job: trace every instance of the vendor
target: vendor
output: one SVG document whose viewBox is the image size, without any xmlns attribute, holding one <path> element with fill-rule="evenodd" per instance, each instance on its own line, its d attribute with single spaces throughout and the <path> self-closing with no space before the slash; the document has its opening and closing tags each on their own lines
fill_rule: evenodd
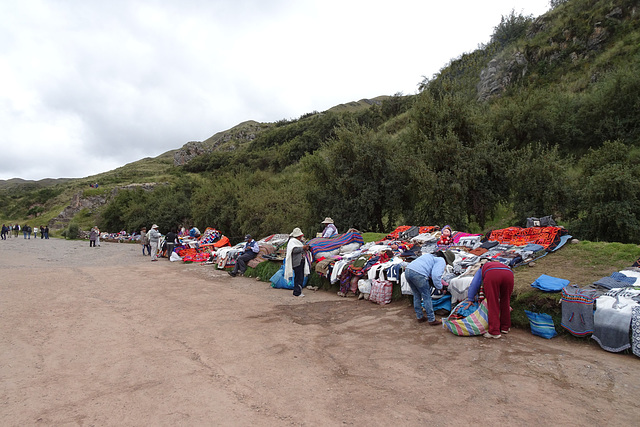
<svg viewBox="0 0 640 427">
<path fill-rule="evenodd" d="M 338 235 L 338 231 L 336 226 L 334 225 L 334 221 L 329 217 L 327 217 L 320 223 L 325 225 L 324 229 L 322 232 L 321 237 L 324 238 L 329 238 L 334 237 Z"/>
<path fill-rule="evenodd" d="M 253 239 L 251 235 L 247 234 L 245 237 L 245 243 L 241 252 L 236 259 L 235 265 L 232 271 L 228 272 L 230 276 L 234 277 L 238 274 L 242 275 L 246 272 L 247 267 L 246 263 L 251 260 L 255 258 L 258 254 L 260 249 L 258 243 Z"/>
<path fill-rule="evenodd" d="M 291 233 L 287 244 L 285 264 L 285 270 L 284 277 L 286 281 L 290 281 L 293 277 L 294 288 L 293 286 L 293 296 L 300 297 L 305 297 L 302 293 L 302 288 L 304 281 L 304 277 L 310 275 L 310 260 L 308 252 L 309 246 L 304 241 L 304 234 L 297 226 Z"/>
<path fill-rule="evenodd" d="M 443 252 L 439 251 L 434 254 L 424 254 L 419 257 L 407 265 L 404 273 L 413 294 L 413 303 L 418 322 L 427 322 L 433 326 L 439 325 L 443 322 L 436 320 L 432 304 L 431 291 L 432 286 L 439 290 L 443 289 L 442 278 L 447 264 L 452 265 L 455 259 L 455 254 L 448 250 Z M 423 314 L 423 306 L 426 313 L 426 318 Z"/>
<path fill-rule="evenodd" d="M 507 266 L 499 262 L 483 260 L 484 264 L 476 273 L 469 287 L 468 292 L 467 300 L 473 302 L 478 294 L 481 286 L 484 285 L 484 293 L 487 304 L 489 331 L 483 335 L 487 338 L 501 338 L 501 333 L 506 334 L 510 331 L 511 323 L 510 313 L 511 309 L 510 305 L 510 301 L 514 286 L 514 275 L 512 270 Z"/>
</svg>

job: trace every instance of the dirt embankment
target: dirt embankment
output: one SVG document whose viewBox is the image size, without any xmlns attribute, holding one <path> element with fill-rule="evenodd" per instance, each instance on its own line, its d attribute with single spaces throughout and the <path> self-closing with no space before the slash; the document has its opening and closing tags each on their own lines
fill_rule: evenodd
<svg viewBox="0 0 640 427">
<path fill-rule="evenodd" d="M 634 425 L 640 415 L 636 399 L 640 396 L 640 363 L 635 356 L 610 354 L 590 342 L 561 338 L 545 340 L 517 330 L 500 340 L 456 337 L 443 329 L 416 323 L 412 309 L 404 302 L 381 307 L 369 302 L 344 299 L 328 293 L 307 291 L 305 299 L 292 298 L 290 291 L 271 289 L 268 284 L 245 278 L 232 278 L 210 266 L 148 261 L 137 245 L 105 243 L 99 248 L 89 248 L 88 242 L 13 239 L 0 242 L 2 266 L 0 328 L 0 417 L 3 425 L 409 425 L 507 424 Z"/>
</svg>

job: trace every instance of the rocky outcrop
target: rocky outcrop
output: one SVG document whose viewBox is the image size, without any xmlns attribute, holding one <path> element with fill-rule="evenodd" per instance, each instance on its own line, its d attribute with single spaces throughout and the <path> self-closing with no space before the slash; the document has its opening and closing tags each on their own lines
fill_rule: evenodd
<svg viewBox="0 0 640 427">
<path fill-rule="evenodd" d="M 477 86 L 478 97 L 478 101 L 483 102 L 495 96 L 501 95 L 511 83 L 517 79 L 525 76 L 527 72 L 528 62 L 524 55 L 520 52 L 517 52 L 511 56 L 502 59 L 496 58 L 492 59 L 486 68 L 481 71 L 480 77 L 480 81 Z"/>
<path fill-rule="evenodd" d="M 226 131 L 220 132 L 216 134 L 204 141 L 192 141 L 187 143 L 174 154 L 174 165 L 179 166 L 187 163 L 194 158 L 217 150 L 232 151 L 244 143 L 249 142 L 256 138 L 259 133 L 270 126 L 253 121 L 246 121 Z"/>
<path fill-rule="evenodd" d="M 524 48 L 526 54 L 520 51 L 508 55 L 503 51 L 493 58 L 480 73 L 480 80 L 477 86 L 477 101 L 482 102 L 501 95 L 513 83 L 527 74 L 528 70 L 541 61 L 545 61 L 552 64 L 559 61 L 568 60 L 575 64 L 580 61 L 590 59 L 596 51 L 603 49 L 610 38 L 611 32 L 606 26 L 617 25 L 629 16 L 633 17 L 637 13 L 635 7 L 628 10 L 616 6 L 599 21 L 594 23 L 591 31 L 584 34 L 576 34 L 571 30 L 566 28 L 554 34 L 546 34 L 549 30 L 549 17 L 544 15 L 533 21 L 527 32 L 526 37 L 530 39 L 541 36 L 548 37 L 548 45 L 534 50 L 529 47 Z"/>
<path fill-rule="evenodd" d="M 141 188 L 149 192 L 159 185 L 165 185 L 167 184 L 149 183 L 138 184 L 134 183 L 119 187 L 114 188 L 111 192 L 105 192 L 104 194 L 85 197 L 83 196 L 84 192 L 80 191 L 73 196 L 69 205 L 56 217 L 49 221 L 48 226 L 52 229 L 62 229 L 66 228 L 76 214 L 84 209 L 93 212 L 97 209 L 103 206 L 114 196 L 121 190 L 129 190 L 137 188 Z"/>
<path fill-rule="evenodd" d="M 49 221 L 48 227 L 53 230 L 66 228 L 72 219 L 74 215 L 84 209 L 91 211 L 107 203 L 108 198 L 106 194 L 102 195 L 83 197 L 83 192 L 81 191 L 74 195 L 69 205 L 56 217 Z"/>
</svg>

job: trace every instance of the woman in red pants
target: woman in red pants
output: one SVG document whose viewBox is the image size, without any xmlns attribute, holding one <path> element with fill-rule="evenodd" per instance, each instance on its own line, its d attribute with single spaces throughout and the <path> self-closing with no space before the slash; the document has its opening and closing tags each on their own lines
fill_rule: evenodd
<svg viewBox="0 0 640 427">
<path fill-rule="evenodd" d="M 475 275 L 469 287 L 467 301 L 474 301 L 482 283 L 484 286 L 484 293 L 487 303 L 489 327 L 489 331 L 483 335 L 487 338 L 500 338 L 502 333 L 507 334 L 511 328 L 510 305 L 510 301 L 514 286 L 514 275 L 512 270 L 500 262 L 485 262 Z"/>
</svg>

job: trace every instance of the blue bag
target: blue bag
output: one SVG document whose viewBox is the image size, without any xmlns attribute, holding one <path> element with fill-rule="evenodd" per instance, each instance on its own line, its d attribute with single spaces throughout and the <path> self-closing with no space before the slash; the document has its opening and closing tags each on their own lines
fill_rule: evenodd
<svg viewBox="0 0 640 427">
<path fill-rule="evenodd" d="M 288 289 L 292 290 L 294 288 L 293 281 L 293 277 L 290 281 L 285 280 L 284 274 L 285 268 L 285 264 L 286 260 L 283 260 L 282 266 L 270 279 L 271 283 L 271 287 L 281 289 Z M 308 279 L 308 275 L 304 277 L 302 288 L 306 287 Z"/>
<path fill-rule="evenodd" d="M 532 334 L 548 339 L 554 338 L 557 334 L 555 328 L 554 323 L 550 315 L 543 313 L 536 313 L 529 311 L 525 310 L 525 313 L 530 321 L 530 325 Z"/>
</svg>

